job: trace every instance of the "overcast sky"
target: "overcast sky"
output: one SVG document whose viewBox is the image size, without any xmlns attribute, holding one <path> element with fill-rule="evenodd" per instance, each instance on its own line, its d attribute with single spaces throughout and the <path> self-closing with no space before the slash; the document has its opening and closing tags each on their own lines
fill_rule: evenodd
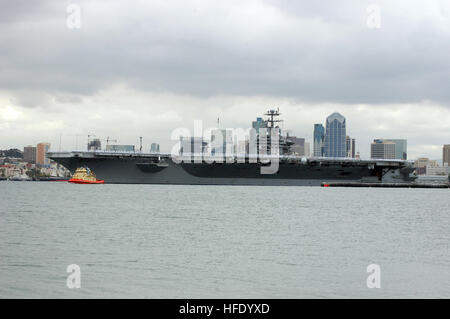
<svg viewBox="0 0 450 319">
<path fill-rule="evenodd" d="M 363 1 L 285 1 L 281 0 L 173 1 L 52 1 L 2 0 L 0 14 L 0 148 L 18 148 L 44 141 L 51 142 L 54 150 L 58 149 L 61 135 L 62 149 L 85 148 L 88 134 L 115 139 L 121 144 L 138 144 L 139 136 L 143 136 L 145 150 L 154 142 L 159 142 L 163 151 L 170 151 L 174 142 L 170 140 L 172 129 L 179 127 L 193 128 L 193 120 L 203 120 L 205 127 L 215 126 L 219 117 L 221 127 L 248 128 L 253 120 L 270 108 L 279 107 L 283 114 L 284 126 L 294 135 L 312 140 L 314 123 L 324 123 L 327 116 L 336 110 L 346 117 L 348 134 L 356 139 L 357 150 L 365 158 L 369 157 L 370 142 L 375 138 L 407 138 L 409 158 L 423 156 L 440 160 L 444 143 L 450 144 L 450 1 Z M 80 5 L 81 28 L 73 28 L 73 11 L 67 12 L 69 4 Z M 371 4 L 376 4 L 380 10 L 379 21 Z"/>
</svg>

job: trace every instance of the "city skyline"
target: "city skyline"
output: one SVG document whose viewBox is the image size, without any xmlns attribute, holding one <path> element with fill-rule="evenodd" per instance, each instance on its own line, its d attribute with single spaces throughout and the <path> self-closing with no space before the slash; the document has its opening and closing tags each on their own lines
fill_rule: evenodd
<svg viewBox="0 0 450 319">
<path fill-rule="evenodd" d="M 119 140 L 120 144 L 138 144 L 141 135 L 146 149 L 153 143 L 159 143 L 162 151 L 169 151 L 171 146 L 170 132 L 177 127 L 192 127 L 194 120 L 201 120 L 213 127 L 219 116 L 222 127 L 247 127 L 256 116 L 272 106 L 281 107 L 286 126 L 294 136 L 302 136 L 312 143 L 312 124 L 322 123 L 325 116 L 334 112 L 344 114 L 351 127 L 351 137 L 357 140 L 357 149 L 363 158 L 370 158 L 370 144 L 373 139 L 398 138 L 407 139 L 410 158 L 425 157 L 441 159 L 442 145 L 450 143 L 450 94 L 447 88 L 450 44 L 447 40 L 450 33 L 448 19 L 449 5 L 439 1 L 422 3 L 378 1 L 382 13 L 380 29 L 367 26 L 367 1 L 348 1 L 330 6 L 308 3 L 278 3 L 269 0 L 244 3 L 231 1 L 225 4 L 181 2 L 169 9 L 159 3 L 143 3 L 133 6 L 117 3 L 95 3 L 79 1 L 81 12 L 81 28 L 68 28 L 66 5 L 49 1 L 7 3 L 1 14 L 4 29 L 0 59 L 3 70 L 0 81 L 0 149 L 19 148 L 46 140 L 56 148 L 69 149 L 84 146 L 87 135 L 92 134 L 102 138 L 109 136 Z M 407 44 L 398 38 L 408 39 Z"/>
<path fill-rule="evenodd" d="M 374 139 L 371 145 L 371 159 L 396 159 L 407 160 L 407 140 L 403 139 Z M 45 154 L 50 149 L 50 143 L 44 142 L 40 142 L 36 146 L 28 145 L 23 147 L 23 151 L 17 148 L 11 148 L 7 150 L 0 150 L 0 152 L 9 151 L 9 153 L 21 154 L 20 158 L 25 162 L 45 166 L 49 164 Z M 289 140 L 293 143 L 291 147 L 292 154 L 307 157 L 327 157 L 322 152 L 323 150 L 322 141 L 317 145 L 315 139 L 313 144 L 300 137 L 289 136 Z M 102 146 L 101 139 L 94 138 L 87 143 L 87 151 L 99 151 L 103 150 L 110 151 L 133 152 L 145 152 L 144 148 L 137 150 L 135 145 L 108 144 L 111 139 L 103 140 L 108 143 Z M 443 144 L 442 149 L 443 155 L 441 160 L 431 159 L 427 157 L 420 157 L 409 160 L 416 163 L 429 162 L 434 167 L 439 167 L 450 166 L 450 144 Z M 225 144 L 229 144 L 234 146 L 229 151 L 238 153 L 249 152 L 248 146 L 249 136 L 244 136 L 245 140 L 235 140 L 238 136 L 233 136 L 231 131 L 230 131 L 224 144 L 223 154 L 225 154 Z M 346 134 L 345 144 L 346 150 L 346 157 L 360 159 L 360 154 L 355 151 L 355 140 Z M 203 144 L 202 153 L 207 152 L 213 145 L 213 135 L 218 134 L 225 134 L 226 130 L 220 129 L 211 131 L 212 136 L 209 139 L 204 136 L 199 139 L 200 143 Z M 258 129 L 262 127 L 267 127 L 267 122 L 258 116 L 256 120 L 252 122 L 252 127 L 258 135 Z M 318 133 L 320 133 L 316 136 L 324 138 L 324 127 L 319 122 L 314 125 L 314 136 Z M 152 143 L 150 149 L 150 153 L 160 153 L 160 145 L 157 143 Z M 188 137 L 189 141 L 186 145 L 190 145 L 188 148 L 194 147 L 190 144 L 197 138 L 193 137 Z M 17 156 L 4 155 L 0 154 L 0 158 L 14 158 Z M 416 167 L 422 167 L 426 166 L 424 163 Z M 336 115 L 332 113 L 327 119 L 331 117 Z M 183 143 L 182 137 L 179 141 Z M 339 113 L 338 117 L 343 117 Z M 317 146 L 319 150 L 315 150 Z"/>
<path fill-rule="evenodd" d="M 315 123 L 313 130 L 313 137 L 310 141 L 303 137 L 301 138 L 309 148 L 310 156 L 334 157 L 325 155 L 325 146 L 326 128 L 320 123 Z M 84 138 L 87 138 L 86 149 L 95 149 L 100 150 L 101 141 L 107 141 L 106 146 L 102 148 L 108 150 L 108 141 L 113 143 L 109 145 L 109 149 L 115 146 L 125 146 L 136 147 L 136 143 L 126 144 L 120 144 L 114 145 L 118 140 L 108 138 L 104 139 L 95 138 L 97 135 L 92 134 L 85 136 L 81 134 L 75 136 L 76 140 L 75 144 L 81 147 L 72 148 L 80 150 L 84 149 L 83 142 Z M 376 138 L 370 142 L 369 149 L 369 156 L 366 158 L 378 158 L 373 156 L 373 146 L 374 142 L 393 142 L 401 145 L 396 145 L 395 155 L 387 158 L 407 159 L 407 139 L 385 138 Z M 344 133 L 339 134 L 345 137 L 342 147 L 346 148 L 345 155 L 340 157 L 353 157 L 349 155 L 349 140 L 350 142 L 350 150 L 354 155 L 357 154 L 360 158 L 359 148 L 355 148 L 355 139 L 349 136 L 346 130 L 346 118 L 336 111 L 325 119 L 325 123 L 328 123 L 328 118 L 335 117 L 342 117 L 344 125 Z M 34 148 L 38 154 L 39 144 L 44 144 L 48 145 L 47 150 L 55 151 L 55 148 L 50 149 L 51 143 L 45 142 L 38 142 L 37 146 L 27 145 L 22 147 L 18 146 L 8 147 L 3 149 L 17 149 L 21 151 L 26 158 L 27 156 L 27 149 Z M 443 158 L 433 158 L 423 155 L 412 158 L 415 160 L 422 158 L 429 158 L 432 160 L 437 160 L 442 166 L 446 159 L 445 155 L 449 146 L 448 144 L 443 144 L 442 149 Z M 320 145 L 322 151 L 320 155 L 315 151 L 316 137 L 316 131 L 318 128 L 321 133 L 323 139 Z M 261 117 L 256 117 L 256 121 L 252 121 L 250 126 L 257 130 L 263 125 L 266 125 L 267 121 Z M 152 150 L 157 144 L 160 152 L 160 147 L 159 143 L 151 142 L 149 149 Z M 61 145 L 62 134 L 60 134 L 60 140 L 59 149 Z M 288 130 L 285 132 L 292 132 L 292 130 Z M 294 138 L 298 138 L 290 134 Z M 281 123 L 285 122 L 282 119 Z M 81 145 L 77 142 L 80 141 Z"/>
</svg>

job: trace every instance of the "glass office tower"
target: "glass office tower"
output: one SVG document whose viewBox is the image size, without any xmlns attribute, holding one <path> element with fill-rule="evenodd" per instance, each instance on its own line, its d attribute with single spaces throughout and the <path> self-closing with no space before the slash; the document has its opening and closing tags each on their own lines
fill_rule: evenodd
<svg viewBox="0 0 450 319">
<path fill-rule="evenodd" d="M 345 117 L 340 114 L 336 112 L 327 117 L 326 124 L 325 142 L 324 149 L 324 157 L 346 157 L 346 122 Z"/>
<path fill-rule="evenodd" d="M 325 130 L 322 124 L 314 124 L 314 131 L 313 152 L 313 156 L 316 157 L 322 157 L 323 153 Z"/>
</svg>

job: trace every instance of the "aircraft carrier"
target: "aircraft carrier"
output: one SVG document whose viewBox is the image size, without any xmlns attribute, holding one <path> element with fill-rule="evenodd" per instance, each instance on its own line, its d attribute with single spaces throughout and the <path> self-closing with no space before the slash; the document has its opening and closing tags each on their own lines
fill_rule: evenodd
<svg viewBox="0 0 450 319">
<path fill-rule="evenodd" d="M 215 163 L 209 163 L 205 162 L 197 163 L 191 158 L 175 158 L 168 154 L 157 154 L 134 152 L 78 151 L 69 152 L 48 152 L 48 157 L 64 166 L 73 173 L 78 167 L 89 167 L 101 179 L 108 183 L 157 184 L 226 185 L 278 185 L 319 186 L 324 182 L 353 182 L 406 183 L 414 181 L 411 175 L 415 169 L 410 161 L 394 160 L 359 160 L 343 158 L 308 158 L 293 156 L 279 156 L 279 169 L 273 174 L 261 174 L 261 168 L 268 165 L 261 162 L 253 163 L 248 160 L 244 163 L 236 157 L 233 162 Z"/>
<path fill-rule="evenodd" d="M 231 154 L 224 149 L 218 155 L 211 152 L 205 152 L 203 148 L 203 138 L 200 142 L 201 152 L 194 152 L 194 146 L 189 153 L 183 152 L 183 146 L 177 154 L 145 153 L 141 151 L 106 151 L 100 150 L 61 152 L 48 152 L 47 156 L 67 168 L 73 173 L 78 167 L 87 167 L 95 173 L 97 177 L 107 183 L 170 184 L 214 185 L 304 185 L 319 186 L 323 183 L 343 182 L 354 183 L 408 183 L 414 181 L 414 168 L 412 162 L 403 160 L 363 160 L 351 158 L 339 158 L 317 157 L 308 158 L 297 155 L 290 150 L 293 144 L 288 135 L 283 136 L 277 123 L 282 121 L 277 119 L 280 114 L 278 110 L 270 110 L 265 114 L 269 117 L 264 123 L 266 127 L 257 130 L 258 139 L 250 139 L 249 145 L 256 145 L 251 151 L 247 145 L 244 154 Z M 277 139 L 271 139 L 275 134 Z"/>
</svg>

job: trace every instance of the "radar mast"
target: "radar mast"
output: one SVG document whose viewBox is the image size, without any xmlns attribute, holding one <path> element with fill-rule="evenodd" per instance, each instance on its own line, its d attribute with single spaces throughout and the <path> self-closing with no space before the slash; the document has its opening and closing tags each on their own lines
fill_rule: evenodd
<svg viewBox="0 0 450 319">
<path fill-rule="evenodd" d="M 272 109 L 268 110 L 264 115 L 268 116 L 267 123 L 269 124 L 268 127 L 270 128 L 274 128 L 276 123 L 284 121 L 276 118 L 282 114 L 279 112 L 279 108 L 275 109 L 277 110 Z"/>
</svg>

